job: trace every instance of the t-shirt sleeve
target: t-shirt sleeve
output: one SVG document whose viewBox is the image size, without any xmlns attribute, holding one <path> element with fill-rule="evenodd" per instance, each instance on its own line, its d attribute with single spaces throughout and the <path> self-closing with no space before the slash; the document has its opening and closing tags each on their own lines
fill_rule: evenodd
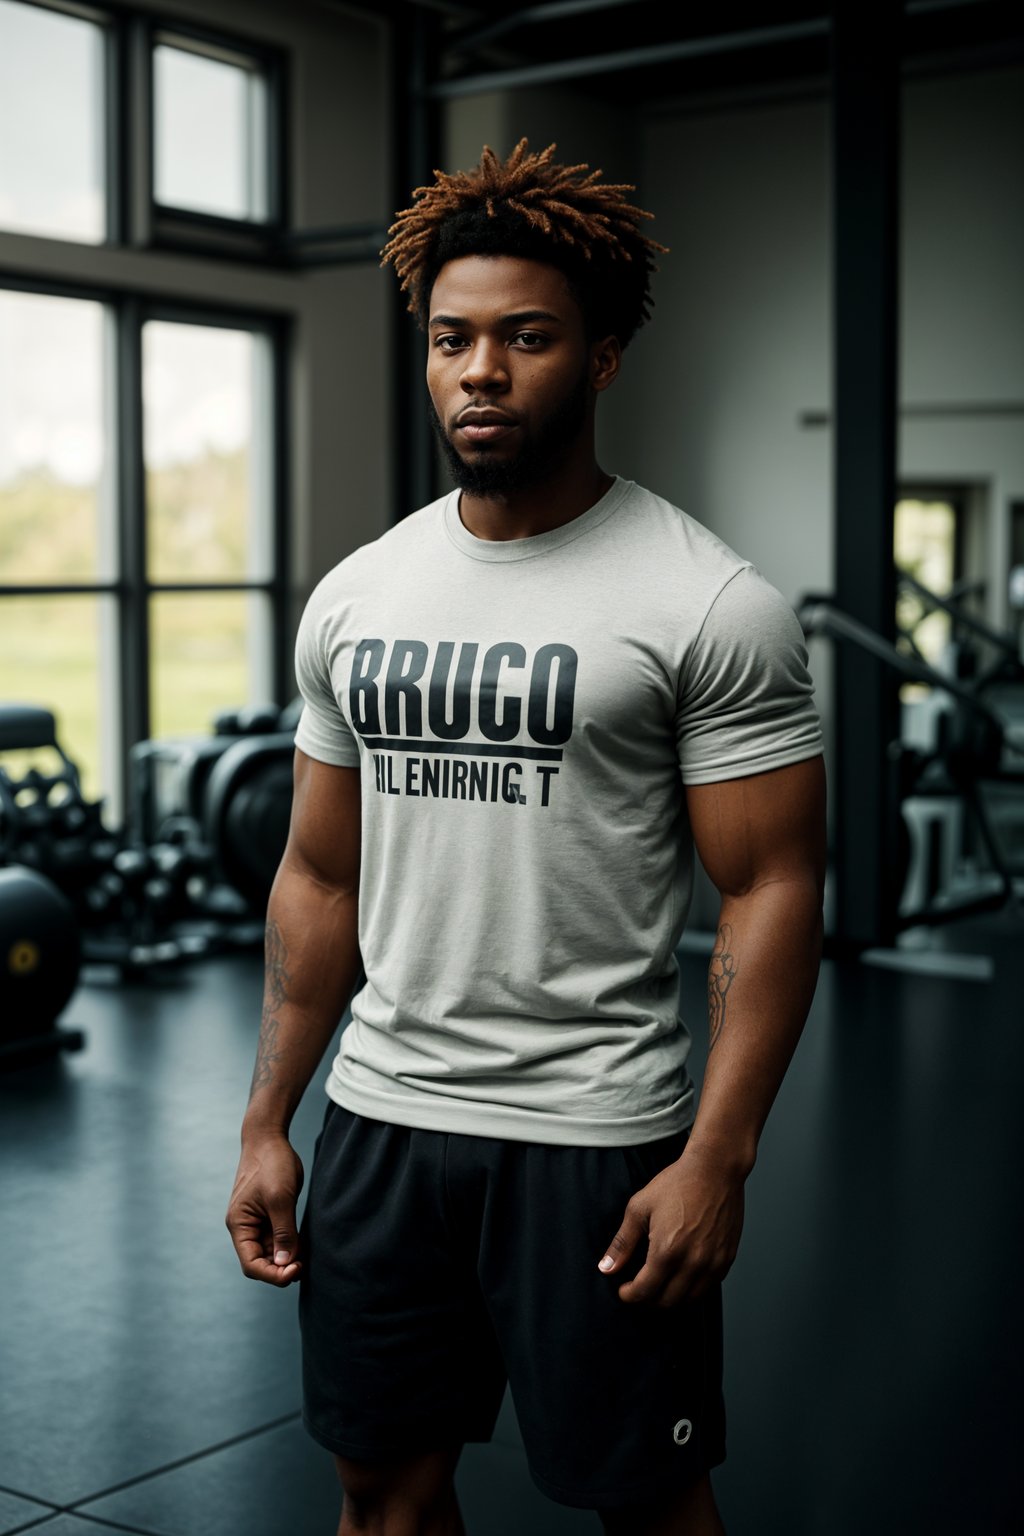
<svg viewBox="0 0 1024 1536">
<path fill-rule="evenodd" d="M 360 757 L 358 744 L 335 695 L 325 651 L 321 618 L 321 592 L 318 587 L 307 604 L 298 629 L 295 651 L 296 678 L 304 705 L 296 728 L 295 743 L 308 756 L 334 766 L 359 766 Z"/>
<path fill-rule="evenodd" d="M 805 760 L 822 752 L 821 726 L 812 699 L 813 691 L 803 633 L 794 612 L 779 592 L 749 565 L 728 580 L 712 604 L 681 675 L 675 722 L 678 760 L 684 784 L 711 783 L 767 771 Z"/>
</svg>

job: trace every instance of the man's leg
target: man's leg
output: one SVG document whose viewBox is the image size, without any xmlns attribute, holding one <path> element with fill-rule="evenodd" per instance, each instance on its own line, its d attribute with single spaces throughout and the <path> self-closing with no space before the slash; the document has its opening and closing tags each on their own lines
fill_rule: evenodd
<svg viewBox="0 0 1024 1536">
<path fill-rule="evenodd" d="M 721 1287 L 711 1287 L 698 1299 L 670 1309 L 626 1305 L 596 1264 L 631 1195 L 682 1153 L 686 1131 L 640 1145 L 603 1147 L 479 1141 L 475 1152 L 488 1177 L 478 1272 L 509 1379 L 531 1473 L 540 1490 L 557 1502 L 607 1514 L 615 1530 L 633 1536 L 722 1536 L 706 1473 L 725 1460 L 725 1415 L 723 1399 Z"/>
<path fill-rule="evenodd" d="M 298 1301 L 303 1343 L 304 1423 L 312 1437 L 332 1452 L 345 1495 L 340 1532 L 398 1536 L 464 1536 L 452 1479 L 464 1440 L 488 1441 L 503 1400 L 506 1371 L 470 1265 L 449 1232 L 445 1203 L 445 1135 L 366 1119 L 330 1104 L 311 1177 L 303 1224 L 306 1264 Z"/>
<path fill-rule="evenodd" d="M 725 1536 L 725 1528 L 715 1504 L 709 1473 L 705 1473 L 701 1478 L 670 1498 L 655 1505 L 642 1505 L 619 1509 L 598 1511 L 606 1536 Z"/>
<path fill-rule="evenodd" d="M 338 1536 L 466 1536 L 453 1483 L 453 1475 L 462 1449 L 461 1445 L 449 1451 L 436 1451 L 388 1462 L 366 1462 L 335 1455 L 335 1465 L 345 1495 Z"/>
</svg>

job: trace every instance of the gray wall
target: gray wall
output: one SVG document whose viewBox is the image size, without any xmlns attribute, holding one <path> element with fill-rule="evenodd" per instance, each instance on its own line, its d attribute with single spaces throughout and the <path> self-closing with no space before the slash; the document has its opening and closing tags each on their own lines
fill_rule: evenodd
<svg viewBox="0 0 1024 1536">
<path fill-rule="evenodd" d="M 904 402 L 999 408 L 1024 399 L 1024 78 L 1019 69 L 914 82 L 905 92 L 901 313 L 901 395 Z M 994 623 L 1008 623 L 1007 584 L 1010 502 L 1024 498 L 1024 415 L 997 414 L 997 410 L 928 419 L 904 417 L 900 437 L 900 471 L 905 479 L 966 481 L 979 487 L 980 543 L 989 588 L 987 610 Z"/>
<path fill-rule="evenodd" d="M 485 139 L 505 151 L 524 132 L 537 147 L 555 137 L 561 158 L 582 158 L 638 185 L 638 200 L 657 214 L 650 231 L 671 248 L 655 280 L 655 317 L 627 354 L 623 375 L 607 401 L 600 445 L 606 464 L 667 494 L 755 561 L 789 598 L 832 581 L 830 431 L 800 426 L 801 411 L 828 409 L 831 391 L 829 112 L 825 99 L 687 113 L 667 106 L 640 117 L 572 92 L 549 89 L 454 102 L 448 113 L 447 164 L 473 164 Z M 909 404 L 997 405 L 1024 399 L 1024 181 L 1024 71 L 1008 70 L 909 81 L 904 88 L 901 255 L 901 398 Z M 968 479 L 986 483 L 994 613 L 1001 612 L 1007 502 L 1024 494 L 1024 439 L 1019 418 L 964 416 L 906 421 L 901 432 L 899 469 L 903 480 Z"/>
<path fill-rule="evenodd" d="M 829 589 L 832 579 L 831 430 L 800 427 L 800 412 L 829 409 L 831 364 L 828 104 L 823 99 L 698 114 L 651 113 L 643 124 L 641 181 L 646 204 L 658 214 L 654 232 L 673 249 L 661 262 L 654 321 L 631 348 L 621 385 L 609 399 L 603 442 L 609 464 L 668 495 L 752 559 L 792 602 L 807 588 Z M 1018 69 L 907 82 L 904 91 L 901 244 L 901 400 L 912 405 L 946 403 L 969 408 L 955 417 L 904 418 L 898 439 L 901 480 L 977 484 L 990 615 L 1005 622 L 1008 508 L 1012 498 L 1024 496 L 1024 433 L 1020 416 L 973 415 L 970 408 L 1024 401 L 1024 191 L 1019 169 L 1024 157 L 1024 74 Z M 811 657 L 827 726 L 831 721 L 828 647 L 814 642 Z"/>
</svg>

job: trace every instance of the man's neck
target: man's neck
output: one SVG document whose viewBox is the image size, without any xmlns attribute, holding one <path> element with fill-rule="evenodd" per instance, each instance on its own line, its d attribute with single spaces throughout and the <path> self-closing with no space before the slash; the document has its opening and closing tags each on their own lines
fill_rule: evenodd
<svg viewBox="0 0 1024 1536">
<path fill-rule="evenodd" d="M 583 469 L 575 465 L 568 465 L 540 484 L 525 488 L 521 491 L 491 496 L 481 496 L 462 491 L 459 502 L 459 515 L 463 524 L 475 537 L 488 541 L 516 540 L 551 531 L 579 517 L 603 497 L 614 483 L 614 477 L 606 474 L 594 460 Z"/>
</svg>

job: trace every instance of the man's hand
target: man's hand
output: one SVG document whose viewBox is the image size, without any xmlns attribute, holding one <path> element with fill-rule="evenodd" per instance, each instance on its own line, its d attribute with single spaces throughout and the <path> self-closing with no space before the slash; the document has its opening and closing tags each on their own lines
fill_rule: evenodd
<svg viewBox="0 0 1024 1536">
<path fill-rule="evenodd" d="M 226 1218 L 226 1223 L 245 1275 L 281 1287 L 286 1286 L 299 1278 L 301 1263 L 298 1259 L 296 1208 L 304 1177 L 302 1163 L 283 1133 L 268 1133 L 244 1145 Z"/>
<path fill-rule="evenodd" d="M 620 1273 L 642 1237 L 649 1239 L 646 1261 L 634 1279 L 618 1287 L 620 1300 L 669 1308 L 700 1297 L 711 1284 L 724 1278 L 736 1257 L 742 1228 L 744 1207 L 743 1177 L 685 1149 L 679 1160 L 670 1165 L 630 1198 L 621 1225 L 598 1268 L 610 1275 Z"/>
</svg>

